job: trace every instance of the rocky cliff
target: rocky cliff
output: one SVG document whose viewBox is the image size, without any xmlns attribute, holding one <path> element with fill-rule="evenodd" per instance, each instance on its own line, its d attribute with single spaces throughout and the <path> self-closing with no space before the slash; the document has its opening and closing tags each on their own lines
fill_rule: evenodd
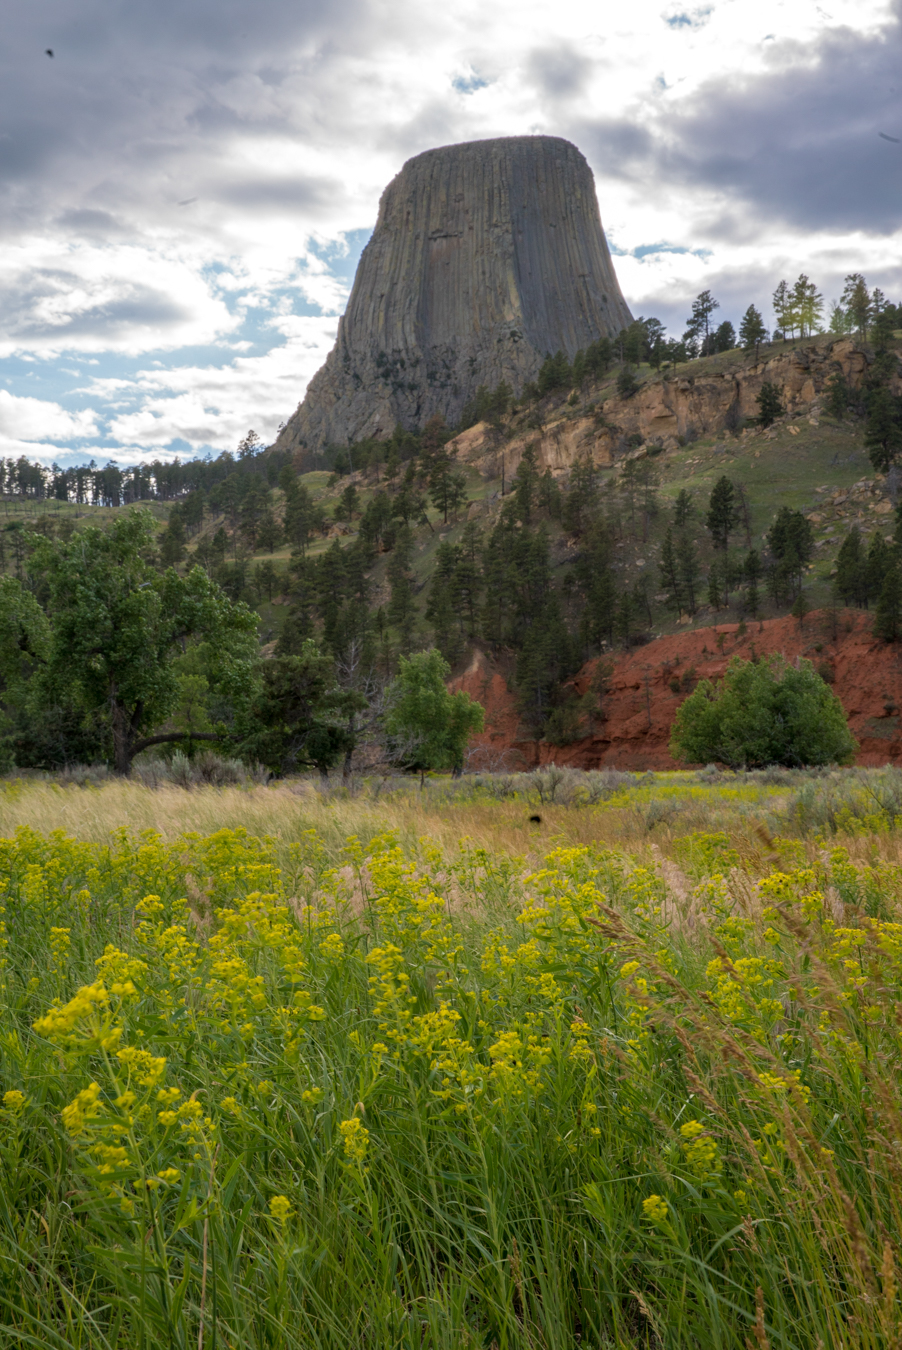
<svg viewBox="0 0 902 1350">
<path fill-rule="evenodd" d="M 539 468 L 565 475 L 578 458 L 589 455 L 597 466 L 608 467 L 621 457 L 669 450 L 700 436 L 721 435 L 758 415 L 757 397 L 765 381 L 773 383 L 780 393 L 788 419 L 806 413 L 817 421 L 828 382 L 834 374 L 841 374 L 853 389 L 861 389 L 874 355 L 851 338 L 821 337 L 796 345 L 782 343 L 763 347 L 757 355 L 735 351 L 659 374 L 649 373 L 635 395 L 621 399 L 610 389 L 588 416 L 582 403 L 571 409 L 566 400 L 566 391 L 537 413 L 517 415 L 503 433 L 480 422 L 449 443 L 449 450 L 490 477 L 499 476 L 499 454 L 503 448 L 507 473 L 513 475 L 527 444 L 536 448 Z M 892 392 L 902 394 L 902 371 L 891 379 Z M 772 439 L 780 431 L 777 425 L 762 435 Z M 742 439 L 761 435 L 748 428 Z"/>
<path fill-rule="evenodd" d="M 663 637 L 634 650 L 617 655 L 604 682 L 599 714 L 581 736 L 564 746 L 530 739 L 519 723 L 516 701 L 503 674 L 480 652 L 475 653 L 469 668 L 452 683 L 452 689 L 465 689 L 486 708 L 486 729 L 471 741 L 471 768 L 520 769 L 553 763 L 581 768 L 668 769 L 678 767 L 669 754 L 669 741 L 676 710 L 699 679 L 720 680 L 734 655 L 744 659 L 776 653 L 792 662 L 800 656 L 810 660 L 832 686 L 844 708 L 859 746 L 857 765 L 902 764 L 902 659 L 897 644 L 886 644 L 871 635 L 872 617 L 857 611 L 830 612 L 815 611 L 800 625 L 792 616 L 748 624 L 729 623 Z M 571 683 L 575 692 L 584 694 L 592 682 L 597 662 L 591 661 Z"/>
<path fill-rule="evenodd" d="M 283 448 L 305 447 L 313 452 L 368 436 L 390 434 L 396 424 L 419 427 L 437 412 L 453 423 L 478 385 L 509 381 L 516 393 L 536 373 L 546 353 L 563 349 L 570 357 L 600 336 L 616 334 L 632 320 L 616 278 L 601 224 L 592 171 L 577 147 L 558 137 L 528 136 L 474 142 L 429 151 L 408 161 L 382 195 L 375 231 L 361 258 L 347 310 L 340 322 L 336 345 L 276 443 Z"/>
</svg>

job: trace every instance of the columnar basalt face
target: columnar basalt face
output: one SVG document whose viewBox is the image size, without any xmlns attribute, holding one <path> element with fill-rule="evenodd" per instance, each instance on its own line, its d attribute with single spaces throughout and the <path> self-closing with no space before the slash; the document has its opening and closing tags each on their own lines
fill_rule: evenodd
<svg viewBox="0 0 902 1350">
<path fill-rule="evenodd" d="M 333 351 L 311 382 L 305 399 L 280 436 L 280 446 L 304 446 L 312 452 L 372 435 L 389 435 L 397 423 L 416 428 L 439 412 L 452 424 L 478 386 L 508 381 L 516 392 L 536 374 L 546 353 L 564 350 L 570 357 L 599 337 L 615 335 L 632 320 L 616 278 L 601 224 L 591 169 L 577 148 L 559 137 L 531 136 L 473 142 L 429 151 L 407 162 L 382 195 L 375 232 L 363 253 Z"/>
</svg>

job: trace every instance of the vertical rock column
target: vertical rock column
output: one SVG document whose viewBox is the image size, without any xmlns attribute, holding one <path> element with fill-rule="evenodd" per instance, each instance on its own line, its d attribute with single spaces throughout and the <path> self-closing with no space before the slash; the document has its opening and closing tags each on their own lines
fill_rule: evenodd
<svg viewBox="0 0 902 1350">
<path fill-rule="evenodd" d="M 375 232 L 361 256 L 347 310 L 340 323 L 335 347 L 310 384 L 305 399 L 279 436 L 280 447 L 304 446 L 313 453 L 366 436 L 390 434 L 397 422 L 416 428 L 439 412 L 452 424 L 478 386 L 507 380 L 517 392 L 538 370 L 546 353 L 563 349 L 570 357 L 603 335 L 614 336 L 632 320 L 617 281 L 601 223 L 591 169 L 576 147 L 559 137 L 529 136 L 472 142 L 429 151 L 408 161 L 382 195 Z"/>
</svg>

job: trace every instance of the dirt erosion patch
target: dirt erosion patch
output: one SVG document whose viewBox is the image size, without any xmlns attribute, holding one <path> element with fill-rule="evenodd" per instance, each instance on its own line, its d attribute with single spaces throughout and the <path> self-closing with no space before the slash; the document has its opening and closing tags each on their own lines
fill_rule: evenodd
<svg viewBox="0 0 902 1350">
<path fill-rule="evenodd" d="M 586 734 L 562 746 L 532 739 L 519 720 L 515 698 L 502 671 L 481 652 L 476 652 L 468 668 L 451 682 L 452 689 L 463 689 L 486 707 L 485 731 L 473 739 L 474 761 L 489 769 L 529 768 L 552 763 L 580 768 L 663 769 L 682 767 L 669 755 L 669 740 L 676 711 L 700 679 L 720 679 L 734 655 L 744 659 L 779 653 L 791 662 L 802 656 L 810 661 L 838 695 L 860 747 L 856 763 L 871 766 L 902 762 L 902 644 L 887 644 L 872 637 L 872 615 L 850 611 L 812 611 L 801 626 L 795 617 L 746 622 L 744 633 L 736 622 L 666 636 L 615 657 L 600 700 L 600 711 L 586 722 Z M 598 662 L 587 662 L 571 683 L 575 693 L 584 694 L 592 687 Z"/>
</svg>

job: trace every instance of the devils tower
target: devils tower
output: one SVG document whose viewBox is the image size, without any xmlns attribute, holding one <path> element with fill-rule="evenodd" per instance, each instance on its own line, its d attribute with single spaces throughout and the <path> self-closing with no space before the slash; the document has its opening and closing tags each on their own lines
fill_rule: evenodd
<svg viewBox="0 0 902 1350">
<path fill-rule="evenodd" d="M 478 386 L 508 381 L 516 393 L 538 370 L 546 354 L 562 350 L 570 357 L 599 337 L 615 335 L 632 320 L 617 281 L 601 223 L 592 173 L 583 155 L 567 140 L 548 136 L 525 136 L 471 142 L 427 151 L 408 161 L 382 194 L 375 230 L 361 257 L 346 312 L 339 324 L 335 347 L 308 387 L 306 397 L 281 433 L 277 445 L 320 452 L 327 446 L 391 433 L 397 423 L 416 429 L 438 412 L 453 424 Z"/>
</svg>

